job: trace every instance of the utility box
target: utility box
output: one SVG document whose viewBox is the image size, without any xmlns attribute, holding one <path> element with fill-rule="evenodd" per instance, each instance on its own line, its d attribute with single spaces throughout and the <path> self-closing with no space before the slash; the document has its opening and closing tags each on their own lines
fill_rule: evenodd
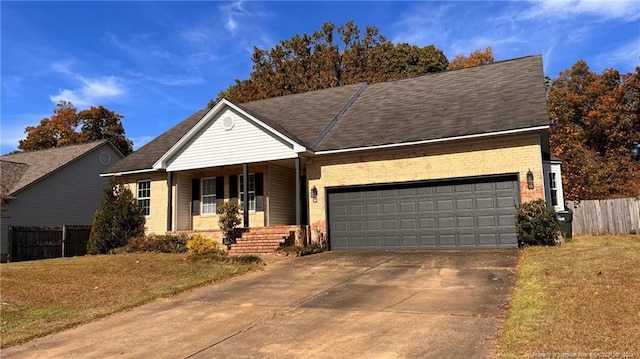
<svg viewBox="0 0 640 359">
<path fill-rule="evenodd" d="M 571 239 L 572 237 L 572 225 L 573 215 L 572 211 L 558 211 L 557 213 L 560 224 L 560 228 L 564 235 L 565 239 Z"/>
</svg>

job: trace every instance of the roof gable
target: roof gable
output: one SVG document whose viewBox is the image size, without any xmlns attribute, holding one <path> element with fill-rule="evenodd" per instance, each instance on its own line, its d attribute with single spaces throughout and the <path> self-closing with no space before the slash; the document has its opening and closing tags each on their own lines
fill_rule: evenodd
<svg viewBox="0 0 640 359">
<path fill-rule="evenodd" d="M 92 151 L 105 145 L 109 145 L 122 157 L 119 151 L 107 140 L 100 140 L 87 143 L 66 146 L 43 150 L 17 153 L 6 155 L 0 157 L 0 162 L 2 173 L 2 186 L 10 195 L 19 191 L 75 161 Z"/>
<path fill-rule="evenodd" d="M 154 164 L 154 168 L 172 171 L 228 165 L 240 163 L 274 160 L 297 157 L 297 153 L 307 150 L 291 139 L 224 100 L 215 107 L 206 115 L 166 153 Z"/>
</svg>

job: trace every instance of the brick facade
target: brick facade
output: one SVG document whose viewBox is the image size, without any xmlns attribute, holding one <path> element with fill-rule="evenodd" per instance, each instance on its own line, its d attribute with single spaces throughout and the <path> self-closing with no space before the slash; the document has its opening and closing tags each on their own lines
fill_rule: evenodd
<svg viewBox="0 0 640 359">
<path fill-rule="evenodd" d="M 338 154 L 319 155 L 306 160 L 306 172 L 309 190 L 315 186 L 318 190 L 317 200 L 309 202 L 309 221 L 315 240 L 320 235 L 326 235 L 326 212 L 325 191 L 327 187 L 391 183 L 411 181 L 454 178 L 517 173 L 520 181 L 520 200 L 524 202 L 544 197 L 544 183 L 542 173 L 542 157 L 539 133 L 528 133 L 409 146 Z M 151 179 L 151 212 L 147 219 L 147 233 L 166 233 L 167 185 L 166 172 L 124 176 L 135 196 L 137 180 Z M 229 176 L 242 174 L 242 166 L 231 166 L 222 168 L 189 171 L 178 174 L 192 178 L 225 176 L 225 200 L 229 198 Z M 191 215 L 191 231 L 204 231 L 214 238 L 218 228 L 217 215 Z M 249 173 L 264 172 L 265 206 L 269 204 L 267 165 L 250 165 Z M 250 227 L 267 226 L 266 211 L 250 212 Z M 535 189 L 527 189 L 526 174 L 530 169 L 534 175 Z M 176 205 L 177 181 L 174 180 L 173 200 L 175 213 Z"/>
<path fill-rule="evenodd" d="M 318 191 L 317 201 L 309 203 L 309 215 L 312 232 L 326 234 L 326 213 L 325 188 L 329 187 L 389 183 L 408 181 L 454 178 L 511 173 L 518 173 L 520 182 L 520 200 L 525 201 L 544 197 L 542 170 L 542 157 L 538 133 L 506 135 L 487 138 L 459 140 L 455 141 L 393 148 L 381 150 L 373 150 L 314 157 L 307 166 L 308 188 L 316 187 Z M 532 191 L 527 188 L 526 175 L 529 170 L 533 171 L 535 187 Z"/>
<path fill-rule="evenodd" d="M 151 180 L 151 201 L 150 213 L 146 220 L 146 233 L 165 233 L 167 229 L 167 176 L 165 172 L 159 173 L 145 173 L 123 176 L 123 179 L 136 198 L 137 194 L 137 181 L 142 180 Z M 220 169 L 212 169 L 198 170 L 183 172 L 180 175 L 192 178 L 205 178 L 210 177 L 225 176 L 224 195 L 225 200 L 228 200 L 230 196 L 229 181 L 229 176 L 242 174 L 242 166 L 233 166 Z M 205 231 L 211 238 L 219 239 L 215 232 L 219 229 L 218 220 L 218 216 L 214 214 L 208 214 L 204 215 L 191 215 L 191 230 L 196 231 Z M 251 227 L 261 227 L 266 225 L 265 211 L 251 211 L 249 214 L 249 222 Z M 264 181 L 267 181 L 266 165 L 249 165 L 249 174 L 259 172 L 264 173 Z M 176 204 L 178 189 L 174 173 L 173 194 L 172 203 L 173 201 L 174 221 L 177 208 Z M 267 186 L 264 186 L 265 190 L 265 203 L 267 203 L 268 193 L 266 193 Z M 175 229 L 175 221 L 173 226 Z"/>
</svg>

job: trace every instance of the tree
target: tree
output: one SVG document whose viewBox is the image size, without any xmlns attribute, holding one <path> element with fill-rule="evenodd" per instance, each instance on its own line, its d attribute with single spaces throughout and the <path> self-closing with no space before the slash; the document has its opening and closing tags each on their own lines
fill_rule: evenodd
<svg viewBox="0 0 640 359">
<path fill-rule="evenodd" d="M 51 118 L 43 118 L 38 126 L 30 126 L 26 127 L 25 132 L 27 136 L 24 140 L 20 140 L 18 148 L 24 151 L 32 151 L 63 146 L 71 144 L 78 143 L 79 139 L 78 133 L 75 131 L 78 125 L 79 121 L 77 114 L 77 108 L 69 102 L 61 101 L 57 105 Z"/>
<path fill-rule="evenodd" d="M 495 61 L 492 49 L 489 45 L 485 50 L 478 49 L 474 51 L 468 56 L 456 55 L 449 65 L 449 69 L 456 69 L 472 67 L 490 63 L 492 63 Z"/>
<path fill-rule="evenodd" d="M 223 244 L 230 244 L 235 243 L 236 237 L 236 229 L 241 223 L 240 211 L 241 209 L 240 205 L 236 202 L 224 202 L 217 206 L 217 213 L 219 213 L 218 224 L 224 235 Z"/>
<path fill-rule="evenodd" d="M 78 115 L 79 120 L 81 124 L 81 132 L 80 137 L 83 142 L 87 142 L 104 139 L 109 139 L 125 156 L 133 152 L 133 142 L 125 137 L 125 131 L 121 121 L 123 116 L 107 109 L 102 106 L 92 107 L 90 109 L 81 111 Z"/>
<path fill-rule="evenodd" d="M 89 254 L 104 254 L 113 249 L 125 246 L 131 238 L 135 238 L 144 234 L 145 219 L 143 210 L 138 205 L 130 189 L 123 183 L 113 176 L 103 190 L 104 196 L 99 209 L 95 213 L 87 249 Z"/>
<path fill-rule="evenodd" d="M 252 59 L 253 69 L 248 80 L 236 80 L 236 83 L 220 93 L 215 101 L 210 101 L 208 106 L 212 107 L 222 98 L 238 103 L 362 82 L 374 83 L 421 75 L 425 73 L 443 71 L 448 67 L 448 61 L 442 51 L 432 45 L 421 47 L 404 43 L 394 44 L 381 35 L 376 27 L 367 26 L 363 34 L 354 22 L 350 21 L 344 25 L 336 27 L 333 23 L 325 23 L 321 29 L 310 34 L 296 35 L 288 40 L 283 40 L 269 51 L 254 47 Z M 336 37 L 342 42 L 338 44 L 334 41 Z"/>
<path fill-rule="evenodd" d="M 72 144 L 83 143 L 104 139 L 109 139 L 125 156 L 133 152 L 133 142 L 125 137 L 125 131 L 121 121 L 123 116 L 100 106 L 78 112 L 78 109 L 69 102 L 61 101 L 57 105 L 51 118 L 43 118 L 38 126 L 28 126 L 25 130 L 26 138 L 19 141 L 19 149 L 23 151 L 33 151 L 64 146 Z"/>
<path fill-rule="evenodd" d="M 552 153 L 563 159 L 563 183 L 566 198 L 572 200 L 602 199 L 620 197 L 640 196 L 640 156 L 638 152 L 640 144 L 640 78 L 640 67 L 636 68 L 636 72 L 622 75 L 614 69 L 606 69 L 599 75 L 590 71 L 586 61 L 580 60 L 570 68 L 560 73 L 559 77 L 551 82 L 548 92 L 548 103 L 551 120 L 550 142 Z"/>
</svg>

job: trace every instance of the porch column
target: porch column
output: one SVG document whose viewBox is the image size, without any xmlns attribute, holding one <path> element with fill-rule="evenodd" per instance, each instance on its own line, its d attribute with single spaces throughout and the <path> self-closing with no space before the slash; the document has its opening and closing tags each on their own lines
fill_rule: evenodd
<svg viewBox="0 0 640 359">
<path fill-rule="evenodd" d="M 301 225 L 301 175 L 300 177 L 301 169 L 301 161 L 299 156 L 295 160 L 295 187 L 296 209 L 296 225 Z"/>
<path fill-rule="evenodd" d="M 242 195 L 243 211 L 243 218 L 244 228 L 249 228 L 249 212 L 248 185 L 249 181 L 248 178 L 249 176 L 248 165 L 246 162 L 243 166 L 243 188 L 244 190 Z"/>
<path fill-rule="evenodd" d="M 167 173 L 167 186 L 168 190 L 167 195 L 167 231 L 172 231 L 172 193 L 173 177 L 173 173 L 169 171 Z"/>
</svg>

